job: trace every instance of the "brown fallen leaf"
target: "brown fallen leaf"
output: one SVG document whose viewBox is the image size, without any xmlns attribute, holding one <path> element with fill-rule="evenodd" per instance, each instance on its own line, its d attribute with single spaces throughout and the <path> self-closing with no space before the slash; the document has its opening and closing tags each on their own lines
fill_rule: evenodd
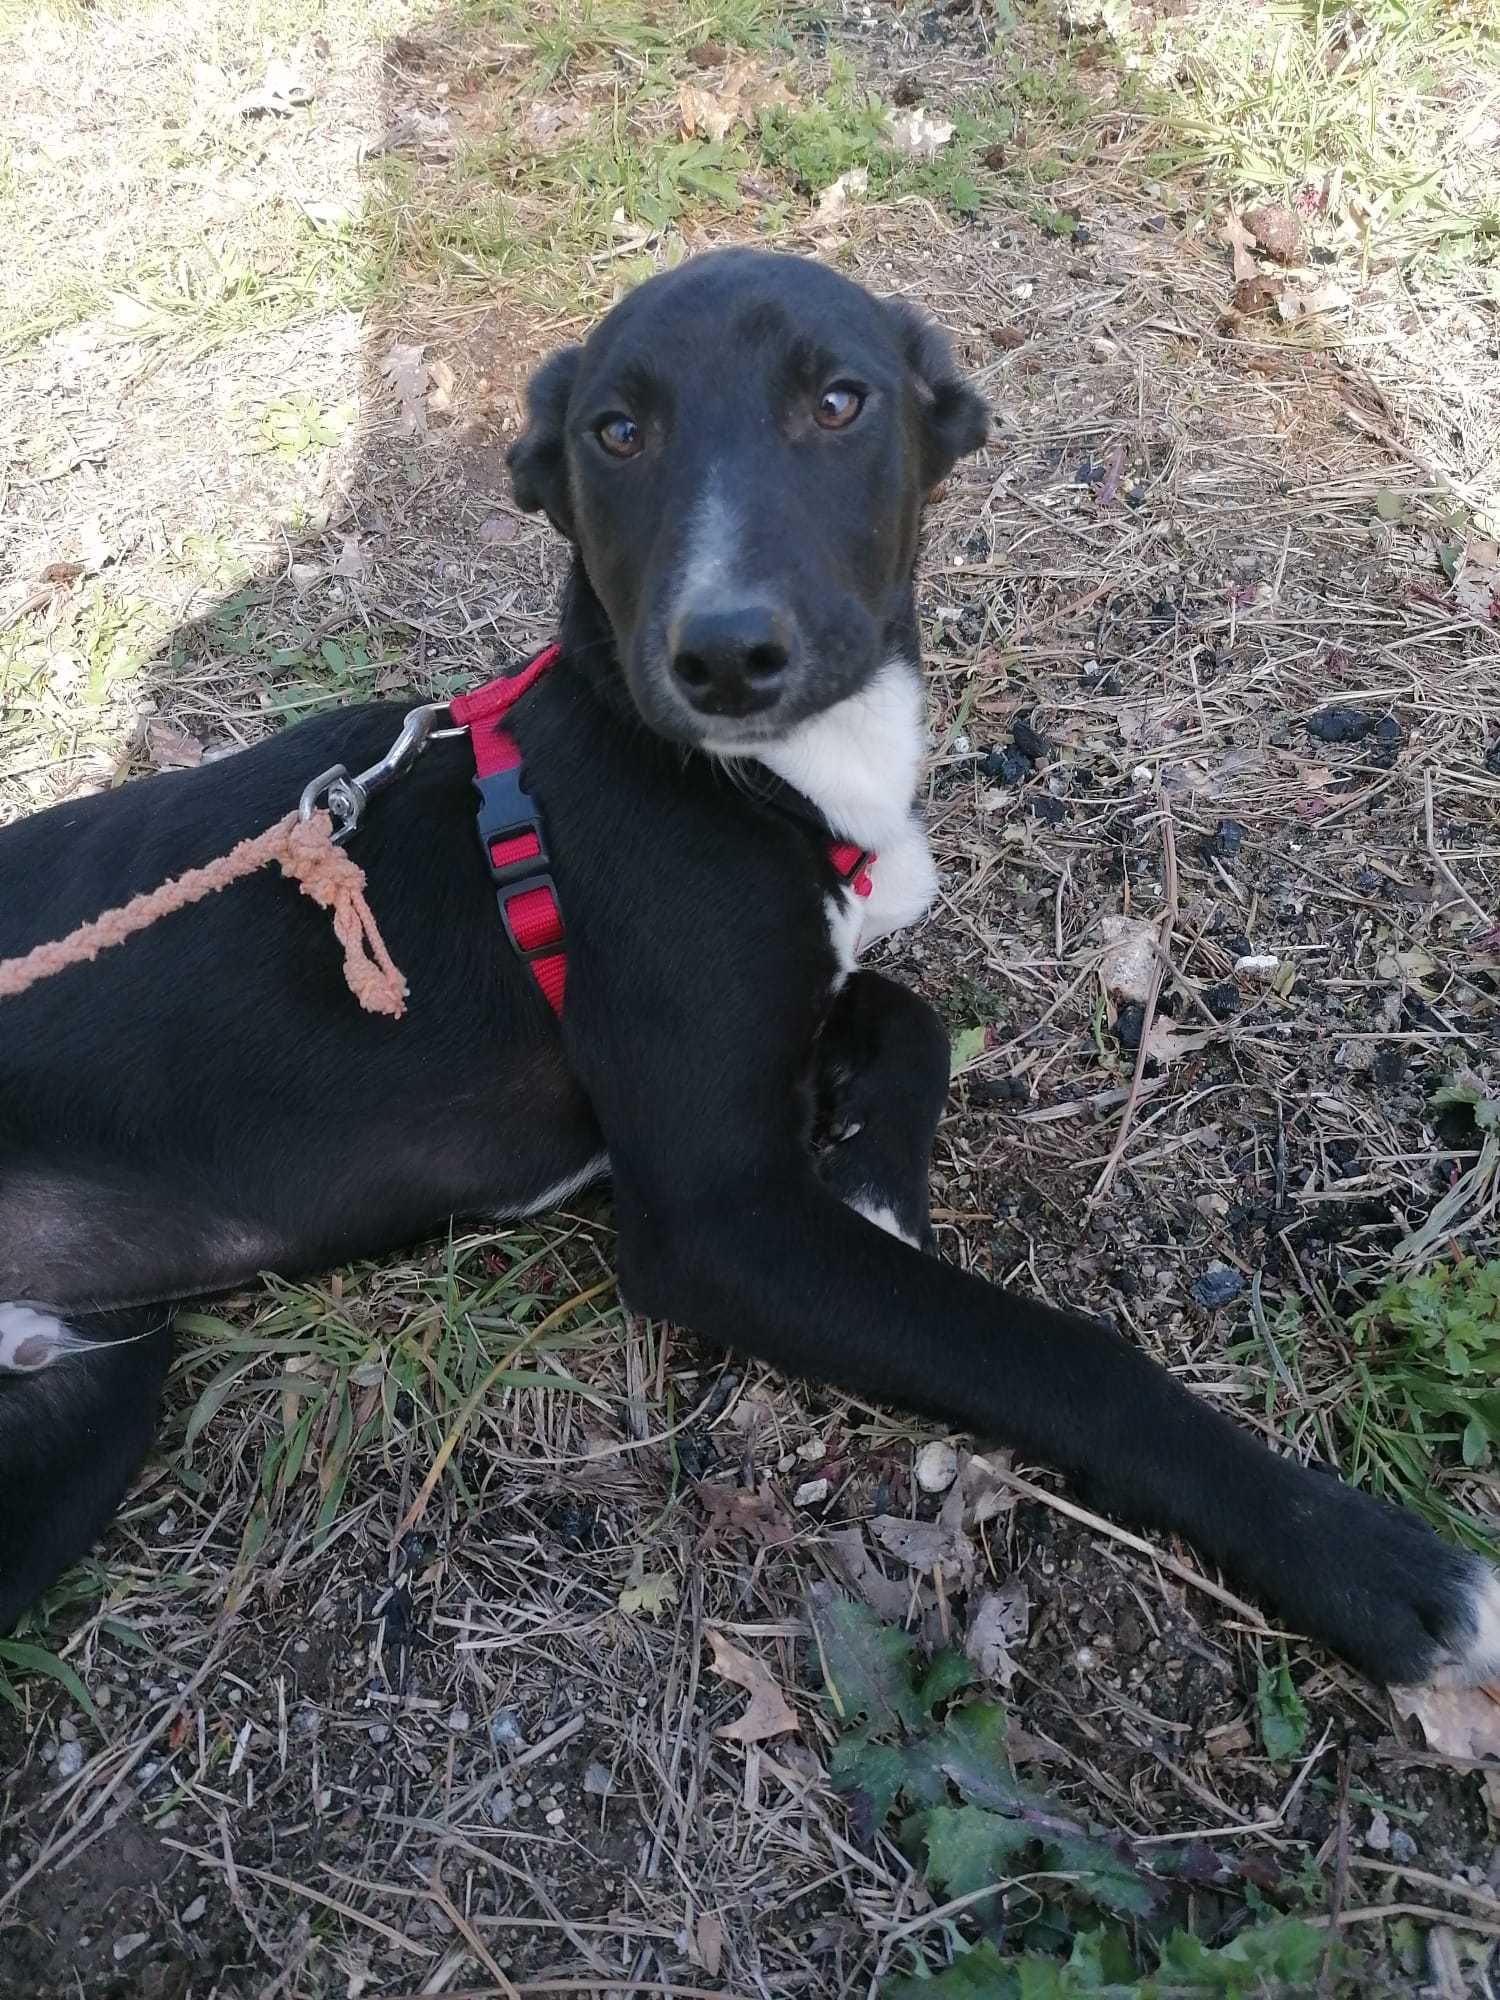
<svg viewBox="0 0 1500 2000">
<path fill-rule="evenodd" d="M 1012 324 L 1004 324 L 990 328 L 990 338 L 995 345 L 1006 350 L 1013 350 L 1025 344 L 1027 336 L 1021 328 Z"/>
<path fill-rule="evenodd" d="M 1234 280 L 1239 284 L 1254 280 L 1259 273 L 1252 253 L 1257 240 L 1236 213 L 1231 209 L 1220 232 L 1220 238 L 1231 248 Z"/>
<path fill-rule="evenodd" d="M 828 1541 L 849 1583 L 885 1622 L 904 1623 L 915 1609 L 925 1609 L 920 1582 L 914 1608 L 912 1580 L 894 1580 L 886 1576 L 870 1556 L 860 1528 L 850 1527 L 829 1532 Z"/>
<path fill-rule="evenodd" d="M 431 384 L 427 398 L 428 413 L 445 414 L 452 412 L 455 383 L 454 370 L 445 362 L 437 360 L 428 365 Z"/>
<path fill-rule="evenodd" d="M 764 1663 L 737 1647 L 718 1628 L 706 1627 L 706 1636 L 713 1652 L 710 1670 L 745 1690 L 751 1698 L 741 1716 L 715 1729 L 718 1738 L 751 1745 L 800 1728 L 799 1720 Z"/>
<path fill-rule="evenodd" d="M 953 1531 L 941 1521 L 931 1522 L 917 1521 L 898 1516 L 879 1516 L 869 1522 L 870 1531 L 881 1545 L 913 1569 L 927 1573 L 941 1568 L 948 1582 L 967 1582 L 975 1568 L 975 1551 L 967 1537 Z"/>
<path fill-rule="evenodd" d="M 1029 1598 L 1024 1584 L 1014 1576 L 998 1589 L 981 1594 L 972 1612 L 963 1645 L 964 1653 L 976 1666 L 983 1677 L 998 1683 L 1003 1690 L 1009 1687 L 1018 1667 L 1014 1654 L 1025 1640 L 1029 1622 Z"/>
<path fill-rule="evenodd" d="M 150 718 L 146 725 L 146 745 L 149 758 L 155 768 L 160 769 L 197 767 L 203 760 L 204 747 L 201 741 L 171 722 L 158 718 Z"/>
<path fill-rule="evenodd" d="M 427 426 L 426 399 L 431 372 L 423 359 L 425 344 L 405 344 L 397 342 L 390 347 L 382 359 L 382 372 L 394 391 L 401 407 L 403 430 L 409 435 L 425 433 Z"/>
<path fill-rule="evenodd" d="M 731 1489 L 711 1481 L 700 1481 L 693 1488 L 708 1518 L 704 1540 L 707 1545 L 725 1536 L 738 1535 L 765 1547 L 780 1546 L 795 1539 L 796 1529 L 781 1508 L 768 1482 L 763 1482 L 759 1490 L 744 1488 Z"/>
<path fill-rule="evenodd" d="M 1475 618 L 1494 621 L 1500 609 L 1500 543 L 1483 536 L 1473 536 L 1466 542 L 1454 579 L 1454 597 L 1461 608 Z"/>
<path fill-rule="evenodd" d="M 723 1920 L 715 1914 L 704 1912 L 699 1916 L 695 1929 L 695 1949 L 698 1962 L 710 1977 L 716 1977 L 719 1972 L 725 1939 Z"/>
<path fill-rule="evenodd" d="M 1486 1686 L 1470 1688 L 1419 1688 L 1391 1689 L 1391 1699 L 1399 1715 L 1419 1721 L 1429 1750 L 1439 1756 L 1467 1760 L 1500 1755 L 1500 1687 Z"/>
<path fill-rule="evenodd" d="M 1285 287 L 1285 280 L 1277 277 L 1265 277 L 1258 274 L 1252 278 L 1243 280 L 1236 284 L 1233 301 L 1235 310 L 1243 315 L 1252 316 L 1268 310 L 1280 296 Z"/>
<path fill-rule="evenodd" d="M 1286 284 L 1276 299 L 1276 310 L 1282 321 L 1293 322 L 1306 317 L 1344 310 L 1352 303 L 1351 295 L 1346 288 L 1332 281 L 1326 281 L 1306 288 Z"/>
<path fill-rule="evenodd" d="M 1185 1056 L 1200 1050 L 1214 1038 L 1209 1030 L 1180 1030 L 1166 1017 L 1157 1014 L 1144 1038 L 1144 1047 L 1147 1058 L 1156 1061 L 1164 1068 Z"/>
</svg>

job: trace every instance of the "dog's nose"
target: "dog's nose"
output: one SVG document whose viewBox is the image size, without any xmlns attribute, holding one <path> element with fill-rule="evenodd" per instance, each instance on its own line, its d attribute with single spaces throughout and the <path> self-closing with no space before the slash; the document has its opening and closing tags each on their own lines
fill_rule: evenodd
<svg viewBox="0 0 1500 2000">
<path fill-rule="evenodd" d="M 787 620 L 770 605 L 750 604 L 688 612 L 676 621 L 672 632 L 672 670 L 679 686 L 694 709 L 709 715 L 741 717 L 765 710 L 779 699 L 792 659 L 792 634 Z"/>
</svg>

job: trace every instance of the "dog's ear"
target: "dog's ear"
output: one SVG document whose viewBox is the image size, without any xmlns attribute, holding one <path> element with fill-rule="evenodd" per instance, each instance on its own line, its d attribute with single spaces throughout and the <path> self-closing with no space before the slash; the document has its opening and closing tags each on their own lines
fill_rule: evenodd
<svg viewBox="0 0 1500 2000">
<path fill-rule="evenodd" d="M 544 511 L 558 532 L 571 539 L 574 534 L 564 446 L 565 418 L 582 351 L 576 346 L 557 351 L 533 375 L 526 390 L 528 426 L 507 452 L 507 462 L 516 504 L 527 512 Z"/>
<path fill-rule="evenodd" d="M 923 433 L 922 482 L 928 490 L 941 482 L 959 458 L 980 450 L 989 436 L 990 412 L 984 401 L 957 371 L 948 338 L 920 309 L 904 301 L 886 301 L 918 393 Z"/>
</svg>

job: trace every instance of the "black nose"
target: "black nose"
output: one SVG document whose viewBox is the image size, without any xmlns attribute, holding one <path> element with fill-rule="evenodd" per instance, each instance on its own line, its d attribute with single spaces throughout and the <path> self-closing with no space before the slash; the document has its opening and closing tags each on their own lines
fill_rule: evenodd
<svg viewBox="0 0 1500 2000">
<path fill-rule="evenodd" d="M 792 631 L 788 620 L 772 606 L 754 603 L 688 612 L 675 621 L 672 632 L 672 672 L 691 706 L 704 714 L 743 717 L 772 707 L 779 698 L 792 660 Z"/>
</svg>

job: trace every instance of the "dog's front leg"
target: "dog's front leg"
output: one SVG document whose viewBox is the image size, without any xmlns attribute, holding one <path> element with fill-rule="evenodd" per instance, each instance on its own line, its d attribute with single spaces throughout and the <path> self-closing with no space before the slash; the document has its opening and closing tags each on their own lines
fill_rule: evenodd
<svg viewBox="0 0 1500 2000">
<path fill-rule="evenodd" d="M 816 1048 L 816 1082 L 822 1143 L 815 1157 L 819 1179 L 842 1201 L 880 1227 L 923 1249 L 933 1248 L 929 1219 L 929 1183 L 933 1141 L 948 1095 L 950 1064 L 948 1033 L 936 1011 L 908 989 L 877 972 L 859 971 L 850 976 L 834 1003 Z"/>
<path fill-rule="evenodd" d="M 1412 1684 L 1440 1673 L 1476 1680 L 1500 1669 L 1500 1586 L 1486 1564 L 1442 1542 L 1416 1518 L 1345 1486 L 1329 1474 L 1273 1454 L 1098 1321 L 1017 1298 L 913 1249 L 846 1208 L 818 1179 L 792 1134 L 756 1145 L 714 1144 L 710 1135 L 731 1129 L 706 1114 L 673 1132 L 679 1143 L 671 1172 L 662 1171 L 662 1152 L 612 1132 L 623 1288 L 637 1307 L 749 1352 L 788 1372 L 939 1418 L 1058 1466 L 1097 1507 L 1185 1536 L 1295 1628 L 1326 1643 L 1380 1681 Z"/>
</svg>

